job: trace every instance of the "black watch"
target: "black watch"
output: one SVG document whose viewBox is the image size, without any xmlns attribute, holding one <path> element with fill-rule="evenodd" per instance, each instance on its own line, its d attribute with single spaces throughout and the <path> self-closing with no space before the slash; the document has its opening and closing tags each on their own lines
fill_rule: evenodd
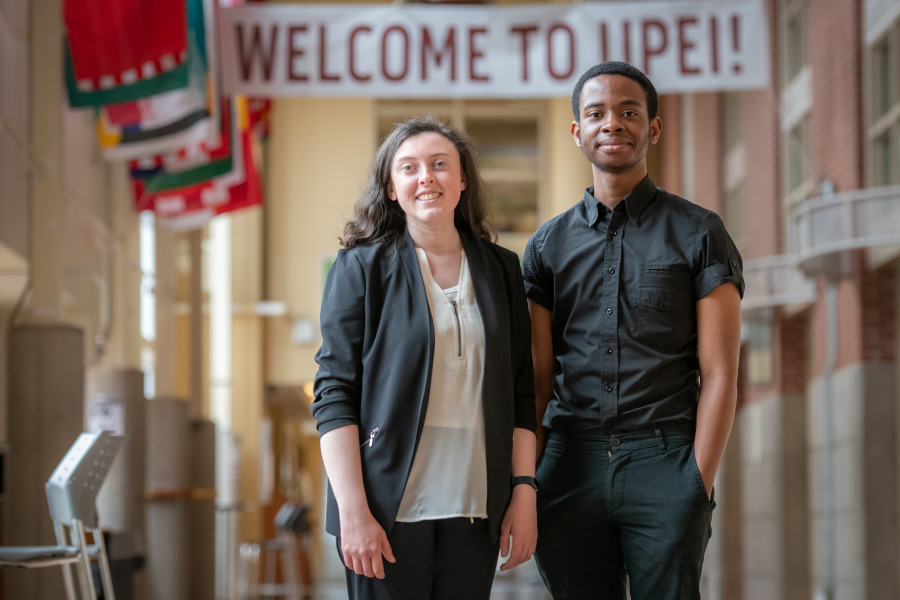
<svg viewBox="0 0 900 600">
<path fill-rule="evenodd" d="M 511 480 L 511 487 L 514 487 L 520 484 L 530 485 L 537 493 L 539 489 L 539 485 L 537 481 L 534 477 L 530 476 L 514 476 Z"/>
</svg>

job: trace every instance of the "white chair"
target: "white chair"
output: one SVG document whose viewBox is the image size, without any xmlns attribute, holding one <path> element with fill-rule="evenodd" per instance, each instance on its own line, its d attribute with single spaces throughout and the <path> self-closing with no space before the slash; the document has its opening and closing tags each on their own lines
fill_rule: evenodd
<svg viewBox="0 0 900 600">
<path fill-rule="evenodd" d="M 67 600 L 77 600 L 71 567 L 75 564 L 79 577 L 79 588 L 82 599 L 96 600 L 97 596 L 90 564 L 96 560 L 99 566 L 104 600 L 115 600 L 107 554 L 102 534 L 98 526 L 96 499 L 98 493 L 124 438 L 104 431 L 97 433 L 82 433 L 59 463 L 45 486 L 51 518 L 54 524 L 57 544 L 41 546 L 0 546 L 0 567 L 35 568 L 62 566 Z M 87 543 L 85 528 L 91 529 L 93 542 Z"/>
</svg>

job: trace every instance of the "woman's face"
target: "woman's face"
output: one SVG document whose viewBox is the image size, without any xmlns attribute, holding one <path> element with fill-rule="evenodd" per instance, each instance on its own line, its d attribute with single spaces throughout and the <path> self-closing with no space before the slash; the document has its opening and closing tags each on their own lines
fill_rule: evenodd
<svg viewBox="0 0 900 600">
<path fill-rule="evenodd" d="M 433 228 L 446 225 L 453 226 L 455 209 L 466 186 L 462 173 L 459 154 L 452 142 L 437 132 L 425 132 L 406 139 L 399 147 L 392 160 L 390 182 L 388 186 L 388 195 L 391 200 L 397 201 L 407 217 L 407 227 L 411 229 L 420 228 Z"/>
</svg>

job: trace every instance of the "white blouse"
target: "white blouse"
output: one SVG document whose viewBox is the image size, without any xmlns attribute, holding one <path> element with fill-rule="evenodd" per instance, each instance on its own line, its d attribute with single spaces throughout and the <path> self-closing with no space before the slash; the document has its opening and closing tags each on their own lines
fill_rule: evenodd
<svg viewBox="0 0 900 600">
<path fill-rule="evenodd" d="M 482 400 L 484 353 L 484 331 L 480 312 L 476 303 L 466 257 L 463 251 L 459 280 L 456 289 L 444 290 L 434 281 L 424 250 L 416 248 L 434 326 L 435 342 L 430 391 L 424 426 L 396 520 L 405 522 L 458 517 L 487 518 L 487 477 Z"/>
</svg>

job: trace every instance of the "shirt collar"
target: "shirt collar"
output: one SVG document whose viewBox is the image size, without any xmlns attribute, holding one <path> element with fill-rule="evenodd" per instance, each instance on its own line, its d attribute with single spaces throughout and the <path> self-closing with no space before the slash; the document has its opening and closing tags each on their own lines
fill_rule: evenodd
<svg viewBox="0 0 900 600">
<path fill-rule="evenodd" d="M 623 205 L 631 221 L 637 224 L 643 213 L 652 202 L 658 189 L 648 175 L 617 205 L 616 210 L 622 210 Z M 594 186 L 586 188 L 583 199 L 588 225 L 592 228 L 598 221 L 605 220 L 606 206 L 601 204 L 594 196 Z"/>
</svg>

